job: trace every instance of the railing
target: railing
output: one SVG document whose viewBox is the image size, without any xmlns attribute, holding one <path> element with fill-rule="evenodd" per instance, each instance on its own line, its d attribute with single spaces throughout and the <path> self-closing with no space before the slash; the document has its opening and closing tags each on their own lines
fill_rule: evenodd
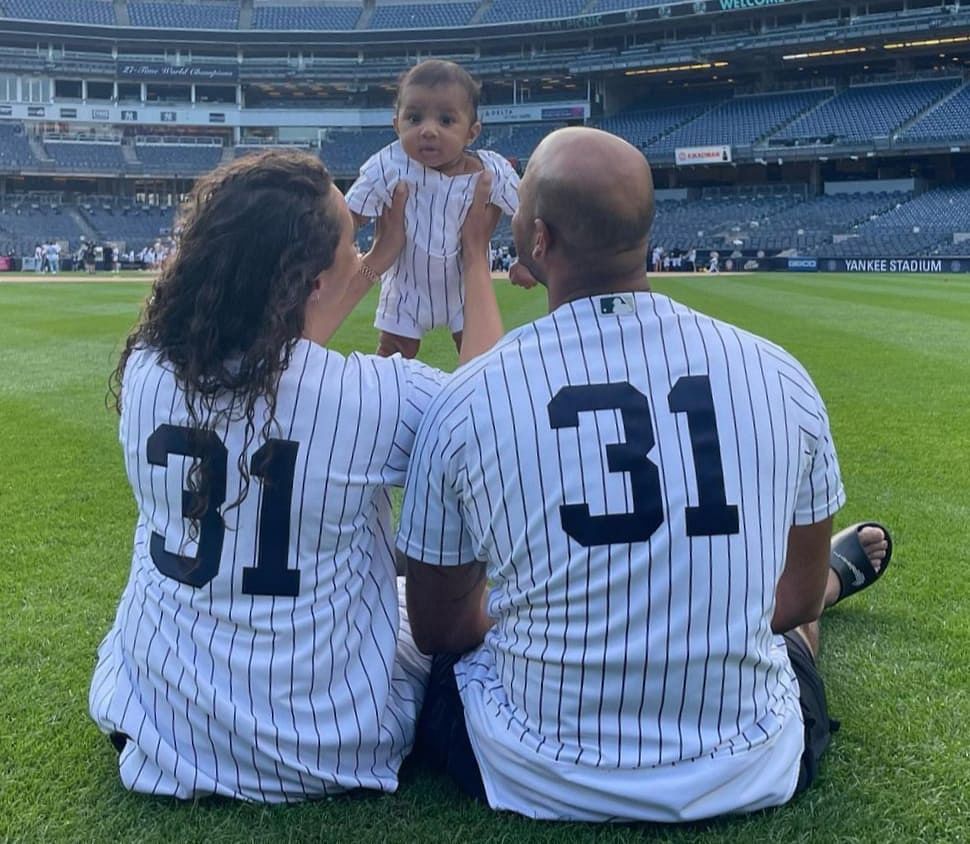
<svg viewBox="0 0 970 844">
<path fill-rule="evenodd" d="M 206 136 L 177 136 L 135 135 L 135 146 L 204 146 L 221 147 L 225 145 L 220 137 Z"/>
<path fill-rule="evenodd" d="M 123 136 L 119 133 L 83 133 L 51 132 L 43 135 L 42 139 L 43 143 L 52 142 L 88 143 L 97 144 L 120 144 Z"/>
</svg>

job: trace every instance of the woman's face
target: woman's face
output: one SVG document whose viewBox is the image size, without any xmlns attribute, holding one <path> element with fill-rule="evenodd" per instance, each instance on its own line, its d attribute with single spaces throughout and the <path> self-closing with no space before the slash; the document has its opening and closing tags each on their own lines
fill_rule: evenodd
<svg viewBox="0 0 970 844">
<path fill-rule="evenodd" d="M 315 288 L 306 303 L 303 336 L 324 346 L 343 319 L 344 312 L 341 308 L 341 301 L 346 295 L 352 281 L 359 271 L 360 257 L 356 248 L 354 223 L 343 196 L 335 188 L 331 188 L 332 194 L 330 200 L 334 205 L 333 210 L 341 228 L 340 238 L 336 247 L 332 264 L 318 275 Z"/>
<path fill-rule="evenodd" d="M 341 236 L 335 251 L 334 260 L 330 268 L 321 273 L 321 285 L 326 285 L 332 288 L 345 288 L 358 272 L 360 257 L 356 246 L 355 227 L 352 217 L 343 196 L 336 188 L 331 187 L 331 200 L 334 204 L 337 216 L 341 226 Z"/>
</svg>

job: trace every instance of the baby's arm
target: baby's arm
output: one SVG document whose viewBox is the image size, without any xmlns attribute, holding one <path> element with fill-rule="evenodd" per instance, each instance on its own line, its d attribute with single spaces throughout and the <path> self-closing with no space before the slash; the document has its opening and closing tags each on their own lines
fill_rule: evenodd
<svg viewBox="0 0 970 844">
<path fill-rule="evenodd" d="M 381 164 L 381 156 L 385 154 L 386 148 L 368 159 L 360 169 L 358 178 L 345 194 L 345 198 L 357 229 L 362 227 L 372 220 L 378 218 L 386 208 L 390 206 L 396 180 L 389 177 L 389 170 Z"/>
</svg>

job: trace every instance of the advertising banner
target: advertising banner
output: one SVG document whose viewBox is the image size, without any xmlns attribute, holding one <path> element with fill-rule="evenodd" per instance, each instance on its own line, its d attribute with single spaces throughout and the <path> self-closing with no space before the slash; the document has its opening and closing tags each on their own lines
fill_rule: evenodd
<svg viewBox="0 0 970 844">
<path fill-rule="evenodd" d="M 710 146 L 684 147 L 675 149 L 675 163 L 679 166 L 728 163 L 732 162 L 731 147 L 727 145 L 712 145 Z"/>
<path fill-rule="evenodd" d="M 543 107 L 541 110 L 541 120 L 581 119 L 587 117 L 587 107 L 582 105 L 577 106 L 555 107 Z"/>
<path fill-rule="evenodd" d="M 828 272 L 867 273 L 900 273 L 937 274 L 970 272 L 970 258 L 950 257 L 927 258 L 903 257 L 897 258 L 837 259 L 827 258 L 818 258 L 818 270 Z"/>
</svg>

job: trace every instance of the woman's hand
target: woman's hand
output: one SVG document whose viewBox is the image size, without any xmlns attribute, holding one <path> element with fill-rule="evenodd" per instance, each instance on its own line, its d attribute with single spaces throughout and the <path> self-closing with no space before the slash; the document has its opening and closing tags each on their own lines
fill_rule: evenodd
<svg viewBox="0 0 970 844">
<path fill-rule="evenodd" d="M 471 203 L 461 230 L 461 239 L 463 259 L 467 265 L 469 257 L 487 259 L 488 247 L 502 211 L 489 202 L 492 183 L 492 173 L 484 169 L 478 178 Z"/>
<path fill-rule="evenodd" d="M 405 245 L 405 228 L 404 219 L 408 193 L 407 183 L 399 182 L 394 188 L 391 204 L 384 209 L 375 221 L 375 236 L 370 250 L 363 256 L 363 260 L 377 275 L 381 275 L 393 265 Z"/>
</svg>

